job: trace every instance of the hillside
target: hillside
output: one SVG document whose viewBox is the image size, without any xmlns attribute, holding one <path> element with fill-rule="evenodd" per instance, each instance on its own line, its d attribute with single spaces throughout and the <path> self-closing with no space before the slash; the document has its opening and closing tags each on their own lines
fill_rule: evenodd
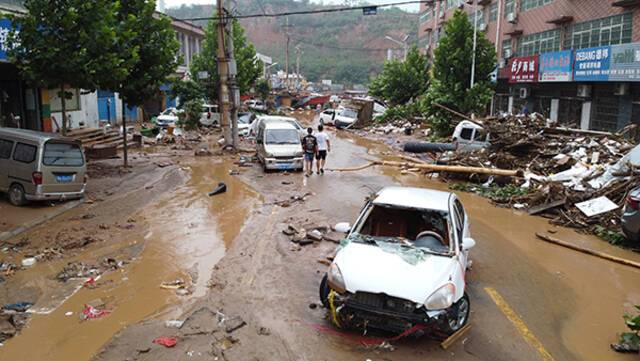
<svg viewBox="0 0 640 361">
<path fill-rule="evenodd" d="M 410 41 L 417 41 L 417 14 L 409 13 L 396 8 L 379 8 L 376 16 L 364 16 L 357 10 L 345 12 L 289 16 L 289 23 L 292 27 L 291 33 L 290 52 L 291 71 L 295 70 L 295 46 L 299 44 L 303 52 L 300 59 L 300 70 L 309 80 L 332 79 L 336 82 L 350 84 L 368 82 L 369 78 L 380 70 L 385 59 L 387 47 L 397 48 L 397 45 L 385 39 L 385 35 L 390 35 L 400 38 L 404 34 L 411 34 Z M 241 20 L 249 38 L 255 45 L 259 52 L 272 57 L 280 69 L 284 68 L 286 38 L 284 33 L 285 17 L 277 18 L 254 18 Z M 278 13 L 289 11 L 299 11 L 326 8 L 331 7 L 311 3 L 307 1 L 279 0 L 238 0 L 238 9 L 241 14 Z M 190 18 L 206 16 L 213 13 L 213 5 L 184 5 L 178 8 L 167 9 L 168 14 L 178 18 Z"/>
</svg>

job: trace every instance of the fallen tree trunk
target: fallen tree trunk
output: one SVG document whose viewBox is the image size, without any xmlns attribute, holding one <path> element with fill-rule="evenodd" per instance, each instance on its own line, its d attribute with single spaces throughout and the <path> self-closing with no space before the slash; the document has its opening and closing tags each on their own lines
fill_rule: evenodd
<svg viewBox="0 0 640 361">
<path fill-rule="evenodd" d="M 580 252 L 607 260 L 624 265 L 634 267 L 640 269 L 640 263 L 628 260 L 590 249 L 587 249 L 570 243 L 556 239 L 555 238 L 538 233 L 535 235 L 540 239 L 550 243 L 554 244 Z"/>
<path fill-rule="evenodd" d="M 344 168 L 328 169 L 332 171 L 359 171 L 376 165 L 383 166 L 388 166 L 410 168 L 416 168 L 422 170 L 433 172 L 465 173 L 470 174 L 479 174 L 514 177 L 522 176 L 522 171 L 518 170 L 510 170 L 491 168 L 441 165 L 424 163 L 388 161 L 374 161 L 361 166 L 349 168 Z"/>
</svg>

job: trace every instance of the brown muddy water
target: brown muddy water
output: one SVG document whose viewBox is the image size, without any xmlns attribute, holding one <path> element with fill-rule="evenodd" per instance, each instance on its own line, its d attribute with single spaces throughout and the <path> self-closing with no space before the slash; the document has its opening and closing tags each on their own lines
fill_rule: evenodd
<svg viewBox="0 0 640 361">
<path fill-rule="evenodd" d="M 114 335 L 122 329 L 151 316 L 167 320 L 176 317 L 196 298 L 204 295 L 213 269 L 242 227 L 246 218 L 258 201 L 259 195 L 228 173 L 231 164 L 200 157 L 182 165 L 190 176 L 186 184 L 165 195 L 157 202 L 136 213 L 135 218 L 142 219 L 134 234 L 118 243 L 87 250 L 70 261 L 44 263 L 24 272 L 24 283 L 38 283 L 43 274 L 54 276 L 67 262 L 99 257 L 121 249 L 123 253 L 138 254 L 132 262 L 117 271 L 105 274 L 98 282 L 103 285 L 95 289 L 82 288 L 74 292 L 80 282 L 49 292 L 47 301 L 35 305 L 34 310 L 41 310 L 43 314 L 35 314 L 20 335 L 8 341 L 0 350 L 0 360 L 89 360 Z M 100 298 L 113 313 L 100 319 L 85 321 L 79 319 L 84 304 Z M 178 296 L 175 291 L 159 288 L 161 283 L 181 278 L 191 284 L 193 293 L 187 296 Z M 207 194 L 221 181 L 227 183 L 227 192 L 210 198 Z M 162 335 L 149 335 L 149 343 L 153 338 Z"/>
</svg>

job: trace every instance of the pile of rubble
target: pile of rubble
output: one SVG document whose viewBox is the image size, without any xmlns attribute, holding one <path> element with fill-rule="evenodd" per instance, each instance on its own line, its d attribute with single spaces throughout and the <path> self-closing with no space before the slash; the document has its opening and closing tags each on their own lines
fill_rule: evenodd
<svg viewBox="0 0 640 361">
<path fill-rule="evenodd" d="M 552 223 L 580 229 L 601 236 L 609 230 L 614 233 L 618 233 L 620 213 L 628 191 L 640 185 L 640 178 L 636 169 L 640 163 L 640 147 L 633 145 L 618 134 L 555 127 L 537 113 L 529 116 L 510 116 L 497 119 L 487 119 L 482 122 L 483 128 L 490 133 L 491 143 L 490 147 L 470 152 L 451 153 L 446 156 L 448 164 L 454 165 L 523 170 L 525 177 L 513 180 L 520 189 L 510 193 L 501 192 L 497 194 L 482 192 L 482 188 L 490 188 L 492 183 L 500 179 L 482 178 L 483 186 L 475 188 L 498 204 L 528 210 L 530 214 L 539 214 L 552 219 Z"/>
</svg>

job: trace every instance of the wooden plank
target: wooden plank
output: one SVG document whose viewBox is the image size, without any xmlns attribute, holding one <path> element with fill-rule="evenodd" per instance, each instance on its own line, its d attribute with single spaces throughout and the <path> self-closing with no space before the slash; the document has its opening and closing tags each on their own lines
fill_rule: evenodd
<svg viewBox="0 0 640 361">
<path fill-rule="evenodd" d="M 471 323 L 469 322 L 459 330 L 452 335 L 450 336 L 446 339 L 440 344 L 443 349 L 446 350 L 462 337 L 471 327 Z"/>
<path fill-rule="evenodd" d="M 531 206 L 528 210 L 528 214 L 533 215 L 564 205 L 566 203 L 566 199 L 562 199 L 564 200 L 559 200 L 532 207 Z"/>
</svg>

